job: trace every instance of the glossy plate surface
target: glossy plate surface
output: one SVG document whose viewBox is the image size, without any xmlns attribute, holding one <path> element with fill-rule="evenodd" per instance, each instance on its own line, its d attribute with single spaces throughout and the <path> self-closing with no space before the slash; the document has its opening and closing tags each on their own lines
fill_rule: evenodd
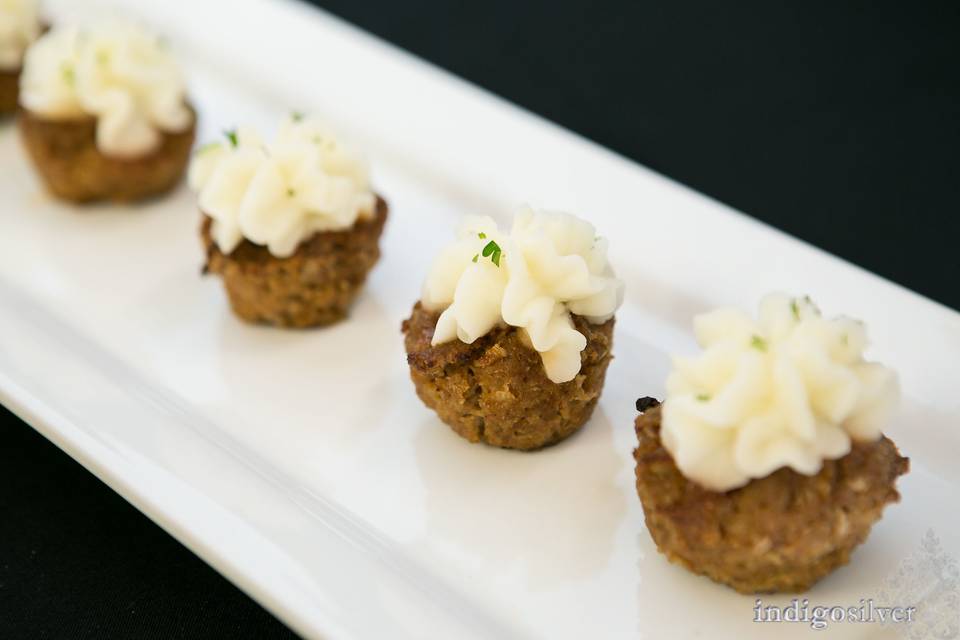
<svg viewBox="0 0 960 640">
<path fill-rule="evenodd" d="M 167 35 L 188 69 L 204 140 L 235 124 L 248 122 L 270 131 L 292 109 L 322 114 L 369 151 L 377 188 L 392 204 L 381 260 L 349 322 L 322 331 L 285 331 L 247 326 L 230 316 L 219 281 L 201 277 L 197 206 L 187 189 L 141 207 L 70 208 L 43 195 L 9 122 L 0 131 L 0 400 L 306 637 L 341 638 L 514 638 L 808 637 L 809 626 L 752 623 L 754 600 L 672 567 L 655 551 L 633 487 L 634 401 L 640 395 L 661 395 L 671 353 L 692 352 L 691 315 L 724 303 L 752 308 L 763 293 L 776 289 L 812 295 L 826 312 L 866 318 L 874 346 L 868 354 L 900 370 L 905 397 L 901 414 L 888 432 L 912 460 L 913 472 L 900 483 L 904 502 L 891 508 L 853 560 L 806 595 L 815 604 L 852 606 L 882 589 L 898 565 L 916 560 L 923 534 L 932 529 L 947 556 L 960 557 L 956 510 L 959 490 L 956 363 L 960 352 L 960 315 L 792 239 L 489 95 L 307 6 L 279 0 L 216 2 L 130 0 L 121 8 Z M 465 213 L 491 213 L 502 220 L 520 202 L 578 212 L 611 238 L 611 259 L 628 286 L 604 396 L 592 421 L 576 437 L 540 453 L 524 454 L 467 444 L 419 403 L 408 377 L 400 332 L 431 258 Z M 106 10 L 98 3 L 64 0 L 51 6 L 54 19 Z M 830 637 L 873 637 L 896 629 L 838 623 Z"/>
</svg>

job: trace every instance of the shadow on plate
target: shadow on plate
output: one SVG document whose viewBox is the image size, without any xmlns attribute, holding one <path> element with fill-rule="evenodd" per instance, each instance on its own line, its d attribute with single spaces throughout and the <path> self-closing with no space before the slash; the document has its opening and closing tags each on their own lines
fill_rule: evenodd
<svg viewBox="0 0 960 640">
<path fill-rule="evenodd" d="M 558 445 L 533 453 L 503 450 L 463 440 L 438 420 L 432 419 L 422 425 L 415 439 L 415 453 L 425 488 L 428 527 L 457 547 L 473 561 L 498 564 L 503 572 L 522 571 L 531 589 L 545 588 L 558 581 L 584 579 L 603 568 L 612 554 L 615 533 L 626 512 L 625 497 L 615 480 L 623 467 L 623 457 L 614 449 L 613 426 L 600 407 L 588 424 L 578 433 Z"/>
</svg>

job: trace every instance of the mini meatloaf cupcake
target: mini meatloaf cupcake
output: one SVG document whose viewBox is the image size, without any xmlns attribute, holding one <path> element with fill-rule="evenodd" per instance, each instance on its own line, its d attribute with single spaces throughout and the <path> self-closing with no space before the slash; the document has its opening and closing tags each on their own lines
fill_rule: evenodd
<svg viewBox="0 0 960 640">
<path fill-rule="evenodd" d="M 62 199 L 75 202 L 102 200 L 134 201 L 161 194 L 174 186 L 183 175 L 194 138 L 195 113 L 186 101 L 184 80 L 165 42 L 133 24 L 110 22 L 88 29 L 57 27 L 45 34 L 27 51 L 21 80 L 19 125 L 27 151 L 50 192 Z"/>
<path fill-rule="evenodd" d="M 201 233 L 207 256 L 205 271 L 222 276 L 232 309 L 241 318 L 250 322 L 300 328 L 331 324 L 344 318 L 380 255 L 378 243 L 386 221 L 388 204 L 371 190 L 366 162 L 320 121 L 295 114 L 282 125 L 274 144 L 266 144 L 250 129 L 226 132 L 226 141 L 207 145 L 196 153 L 190 172 L 190 184 L 199 193 L 199 206 L 203 215 Z"/>
<path fill-rule="evenodd" d="M 412 378 L 419 398 L 456 432 L 468 440 L 513 449 L 532 450 L 558 442 L 572 434 L 588 420 L 600 396 L 611 354 L 615 310 L 622 303 L 623 287 L 607 263 L 607 241 L 597 236 L 592 225 L 572 215 L 524 209 L 517 214 L 511 232 L 501 232 L 490 217 L 466 218 L 455 241 L 437 256 L 410 318 L 403 323 L 406 350 Z"/>
<path fill-rule="evenodd" d="M 0 116 L 10 115 L 16 111 L 18 100 L 18 85 L 25 51 L 40 35 L 42 28 L 37 0 L 0 0 Z"/>
<path fill-rule="evenodd" d="M 659 549 L 673 562 L 744 593 L 802 591 L 848 560 L 853 549 L 864 541 L 886 505 L 900 499 L 894 483 L 910 466 L 891 441 L 880 433 L 899 400 L 896 374 L 879 364 L 863 360 L 867 334 L 862 323 L 846 318 L 825 319 L 809 299 L 773 294 L 762 299 L 758 321 L 735 309 L 722 309 L 694 318 L 695 334 L 705 352 L 694 358 L 676 358 L 663 405 L 647 397 L 638 402 L 636 465 L 637 486 L 649 531 Z"/>
</svg>

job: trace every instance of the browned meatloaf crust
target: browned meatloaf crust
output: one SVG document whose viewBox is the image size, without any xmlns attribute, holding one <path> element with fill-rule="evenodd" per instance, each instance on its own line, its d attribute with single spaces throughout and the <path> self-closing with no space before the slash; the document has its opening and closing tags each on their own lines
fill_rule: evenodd
<svg viewBox="0 0 960 640">
<path fill-rule="evenodd" d="M 52 120 L 39 117 L 26 110 L 21 109 L 18 116 L 18 124 L 25 147 L 48 190 L 58 198 L 77 203 L 105 200 L 128 202 L 145 199 L 165 193 L 179 182 L 188 162 L 195 135 L 196 115 L 188 129 L 181 133 L 163 134 L 160 147 L 147 155 L 135 158 L 122 158 L 105 155 L 97 148 L 95 138 L 96 120 L 92 118 L 65 120 Z"/>
<path fill-rule="evenodd" d="M 900 456 L 895 444 L 886 437 L 872 443 L 855 443 L 850 453 L 837 460 L 825 461 L 821 472 L 810 477 L 785 468 L 729 492 L 711 492 L 684 477 L 660 441 L 661 408 L 653 405 L 636 418 L 635 428 L 640 446 L 635 450 L 637 490 L 643 505 L 647 527 L 659 550 L 673 562 L 746 593 L 803 591 L 839 566 L 846 564 L 854 548 L 862 543 L 888 503 L 900 501 L 894 485 L 897 477 L 909 471 L 909 459 Z"/>
<path fill-rule="evenodd" d="M 513 327 L 497 328 L 469 345 L 457 340 L 431 347 L 431 342 L 439 314 L 427 311 L 418 302 L 402 327 L 411 375 L 418 395 L 427 406 L 435 410 L 441 419 L 467 440 L 508 448 L 528 450 L 537 449 L 563 440 L 582 426 L 590 417 L 602 391 L 606 370 L 610 361 L 614 319 L 598 326 L 574 315 L 575 326 L 587 339 L 587 346 L 581 355 L 581 371 L 573 380 L 558 385 L 547 378 L 539 353 L 523 343 L 518 329 Z"/>
<path fill-rule="evenodd" d="M 10 115 L 16 112 L 18 101 L 19 77 L 21 71 L 17 70 L 0 70 L 0 117 Z"/>
<path fill-rule="evenodd" d="M 388 204 L 378 196 L 374 216 L 368 220 L 361 220 L 347 230 L 316 233 L 300 244 L 292 256 L 283 259 L 273 256 L 266 247 L 244 240 L 229 254 L 223 254 L 211 238 L 212 220 L 204 214 L 200 232 L 207 257 L 204 271 L 222 276 L 233 312 L 246 321 L 286 327 L 301 328 L 331 324 L 344 318 L 380 255 L 378 243 L 387 217 Z"/>
</svg>

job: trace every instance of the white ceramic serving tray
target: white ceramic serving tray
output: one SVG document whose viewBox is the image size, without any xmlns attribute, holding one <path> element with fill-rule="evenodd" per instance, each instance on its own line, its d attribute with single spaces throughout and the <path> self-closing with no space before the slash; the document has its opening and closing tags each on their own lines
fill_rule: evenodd
<svg viewBox="0 0 960 640">
<path fill-rule="evenodd" d="M 806 594 L 813 604 L 852 605 L 883 588 L 898 566 L 916 559 L 922 535 L 932 529 L 947 557 L 960 558 L 957 363 L 960 352 L 960 315 L 784 235 L 506 103 L 308 6 L 281 0 L 130 0 L 121 9 L 168 35 L 186 67 L 202 123 L 201 140 L 215 138 L 223 128 L 246 122 L 271 130 L 291 109 L 321 113 L 369 151 L 377 188 L 392 205 L 381 259 L 349 321 L 322 331 L 284 331 L 245 325 L 231 316 L 217 278 L 202 278 L 196 202 L 186 188 L 146 206 L 71 208 L 44 196 L 8 121 L 0 133 L 0 400 L 289 625 L 305 636 L 336 638 L 719 638 L 808 637 L 809 626 L 752 623 L 754 600 L 670 565 L 655 551 L 633 486 L 634 402 L 639 395 L 661 396 L 671 353 L 692 351 L 691 315 L 724 303 L 753 308 L 761 294 L 775 289 L 811 294 L 827 313 L 845 313 L 869 320 L 873 357 L 900 370 L 905 397 L 901 414 L 888 432 L 912 459 L 912 472 L 900 482 L 904 501 L 890 509 L 852 561 Z M 400 330 L 431 258 L 464 213 L 485 213 L 503 219 L 520 202 L 577 212 L 611 238 L 611 260 L 628 285 L 604 395 L 591 422 L 576 437 L 539 453 L 519 453 L 468 444 L 421 405 L 408 378 Z M 66 0 L 51 4 L 52 21 L 99 14 L 101 3 Z M 830 637 L 895 637 L 896 628 L 833 624 Z"/>
</svg>

